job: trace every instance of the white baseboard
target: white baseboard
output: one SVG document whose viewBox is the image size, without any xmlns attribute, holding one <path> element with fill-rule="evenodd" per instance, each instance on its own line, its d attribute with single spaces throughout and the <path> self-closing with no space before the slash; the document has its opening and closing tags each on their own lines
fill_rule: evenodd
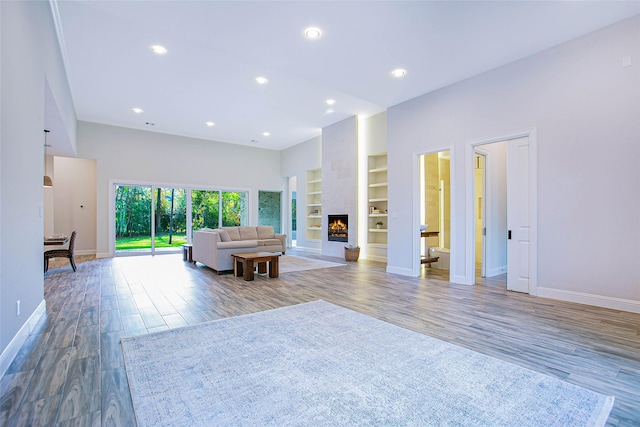
<svg viewBox="0 0 640 427">
<path fill-rule="evenodd" d="M 507 273 L 507 267 L 505 264 L 504 266 L 497 267 L 495 268 L 489 269 L 485 272 L 487 277 L 492 277 L 503 274 Z"/>
<path fill-rule="evenodd" d="M 294 250 L 297 249 L 304 251 L 311 252 L 318 254 L 322 253 L 320 248 L 301 246 L 297 246 L 290 249 Z"/>
<path fill-rule="evenodd" d="M 380 262 L 387 262 L 387 257 L 383 256 L 379 256 L 368 254 L 362 259 L 364 259 Z"/>
<path fill-rule="evenodd" d="M 473 285 L 472 283 L 468 283 L 467 278 L 467 276 L 461 275 L 453 275 L 451 280 L 452 282 L 453 283 L 467 285 Z"/>
<path fill-rule="evenodd" d="M 96 259 L 106 258 L 110 258 L 112 257 L 110 253 L 102 253 L 96 252 Z"/>
<path fill-rule="evenodd" d="M 613 309 L 636 313 L 640 313 L 640 301 L 617 298 L 571 291 L 561 290 L 553 288 L 543 287 L 537 287 L 537 296 L 565 301 L 578 303 Z"/>
<path fill-rule="evenodd" d="M 74 253 L 74 255 L 92 255 L 96 254 L 96 251 L 94 250 L 75 250 Z"/>
<path fill-rule="evenodd" d="M 415 277 L 415 274 L 414 274 L 412 269 L 408 268 L 402 268 L 390 266 L 386 266 L 386 272 L 389 273 L 402 275 L 407 276 Z"/>
<path fill-rule="evenodd" d="M 46 301 L 42 300 L 41 302 L 10 342 L 0 356 L 0 377 L 4 376 L 6 372 L 23 345 L 26 341 L 30 334 L 34 331 L 35 327 L 41 319 L 46 314 Z"/>
</svg>

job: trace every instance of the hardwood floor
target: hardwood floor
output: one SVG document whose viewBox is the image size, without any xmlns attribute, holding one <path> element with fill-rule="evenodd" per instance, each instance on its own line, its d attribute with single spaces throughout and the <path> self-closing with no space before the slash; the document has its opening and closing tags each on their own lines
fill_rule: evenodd
<svg viewBox="0 0 640 427">
<path fill-rule="evenodd" d="M 78 257 L 78 271 L 74 274 L 68 264 L 52 264 L 45 278 L 46 316 L 24 346 L 0 382 L 0 426 L 131 426 L 135 424 L 120 344 L 120 337 L 146 333 L 320 299 L 328 301 L 419 332 L 535 370 L 602 393 L 615 395 L 616 401 L 607 425 L 640 426 L 640 315 L 540 298 L 505 291 L 504 277 L 481 280 L 477 286 L 451 285 L 442 271 L 425 269 L 419 279 L 384 273 L 384 264 L 362 261 L 333 268 L 286 273 L 275 279 L 259 276 L 251 283 L 227 274 L 220 276 L 206 267 L 183 262 L 180 254 L 94 260 Z"/>
</svg>

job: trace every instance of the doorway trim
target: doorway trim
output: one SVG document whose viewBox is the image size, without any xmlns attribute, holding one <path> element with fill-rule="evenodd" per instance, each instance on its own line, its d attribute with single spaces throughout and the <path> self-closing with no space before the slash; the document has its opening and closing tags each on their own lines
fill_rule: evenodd
<svg viewBox="0 0 640 427">
<path fill-rule="evenodd" d="M 465 148 L 466 160 L 465 172 L 466 184 L 465 217 L 466 233 L 465 239 L 466 243 L 465 248 L 465 284 L 475 285 L 475 234 L 474 201 L 475 194 L 474 185 L 474 154 L 476 149 L 483 145 L 526 137 L 529 141 L 529 174 L 528 178 L 529 192 L 530 243 L 529 260 L 529 295 L 537 295 L 537 174 L 537 127 L 513 132 L 494 137 L 468 141 Z"/>
</svg>

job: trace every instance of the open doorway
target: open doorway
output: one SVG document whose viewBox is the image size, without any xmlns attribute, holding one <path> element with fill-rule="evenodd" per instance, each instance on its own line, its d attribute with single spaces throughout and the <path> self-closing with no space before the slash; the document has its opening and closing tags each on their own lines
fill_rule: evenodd
<svg viewBox="0 0 640 427">
<path fill-rule="evenodd" d="M 451 237 L 450 233 L 451 223 L 450 202 L 451 198 L 450 159 L 450 153 L 448 150 L 419 156 L 420 196 L 420 235 L 421 239 L 420 252 L 421 276 L 428 275 L 438 275 L 448 280 L 450 273 L 450 243 Z"/>
<path fill-rule="evenodd" d="M 484 279 L 476 276 L 477 266 L 478 227 L 484 227 L 477 224 L 476 153 L 480 151 L 485 155 L 485 183 L 483 197 L 485 229 L 482 260 L 486 279 L 506 274 L 506 280 L 502 280 L 509 290 L 537 295 L 537 174 L 536 133 L 534 129 L 497 138 L 469 143 L 467 147 L 467 187 L 471 190 L 467 192 L 466 231 L 466 263 L 465 272 L 467 277 L 464 283 L 475 284 Z"/>
<path fill-rule="evenodd" d="M 475 254 L 474 261 L 475 283 L 489 283 L 491 278 L 496 278 L 496 282 L 501 283 L 506 286 L 507 258 L 507 206 L 506 157 L 507 142 L 503 141 L 484 145 L 474 148 L 474 205 L 474 241 Z"/>
</svg>

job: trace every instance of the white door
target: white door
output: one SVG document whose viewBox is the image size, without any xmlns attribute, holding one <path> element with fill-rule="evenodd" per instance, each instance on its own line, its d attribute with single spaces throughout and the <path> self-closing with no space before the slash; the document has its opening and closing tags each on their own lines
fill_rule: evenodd
<svg viewBox="0 0 640 427">
<path fill-rule="evenodd" d="M 507 253 L 507 290 L 529 293 L 529 274 L 530 270 L 529 255 L 530 250 L 529 185 L 529 141 L 527 137 L 507 141 L 507 226 L 508 230 Z"/>
</svg>

